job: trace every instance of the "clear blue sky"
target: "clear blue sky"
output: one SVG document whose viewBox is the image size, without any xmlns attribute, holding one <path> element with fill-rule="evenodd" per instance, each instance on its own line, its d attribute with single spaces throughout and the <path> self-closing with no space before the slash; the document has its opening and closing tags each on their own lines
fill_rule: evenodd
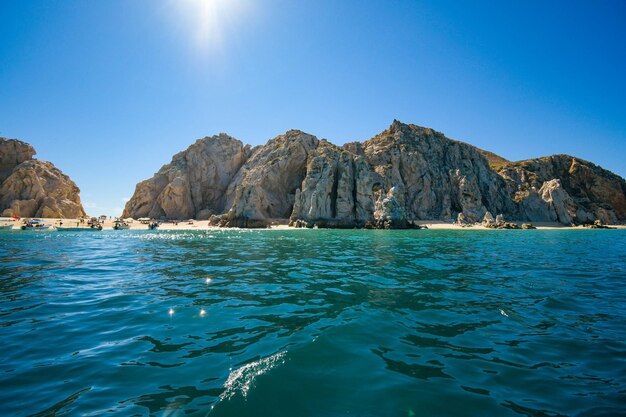
<svg viewBox="0 0 626 417">
<path fill-rule="evenodd" d="M 395 119 L 428 127 L 514 160 L 560 153 L 578 155 L 626 177 L 626 2 L 620 0 L 515 2 L 348 0 L 62 0 L 0 0 L 0 136 L 19 138 L 36 146 L 39 158 L 52 161 L 77 183 L 89 214 L 119 214 L 136 183 L 151 176 L 176 153 L 200 137 L 226 132 L 253 146 L 295 127 L 338 144 L 370 138 L 387 127 Z"/>
</svg>

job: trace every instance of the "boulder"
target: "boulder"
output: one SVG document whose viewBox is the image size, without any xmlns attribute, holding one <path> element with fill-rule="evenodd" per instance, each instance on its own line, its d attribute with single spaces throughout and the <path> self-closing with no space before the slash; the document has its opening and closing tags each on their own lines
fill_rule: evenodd
<svg viewBox="0 0 626 417">
<path fill-rule="evenodd" d="M 406 216 L 406 212 L 399 199 L 400 192 L 396 187 L 392 187 L 385 196 L 380 192 L 376 202 L 374 214 L 374 225 L 378 228 L 390 229 L 399 228 L 407 228 L 409 224 Z"/>
<path fill-rule="evenodd" d="M 594 229 L 614 229 L 616 228 L 605 225 L 601 220 L 595 220 L 592 224 L 586 225 L 586 227 Z"/>
<path fill-rule="evenodd" d="M 495 222 L 495 220 L 491 212 L 487 211 L 484 216 L 483 219 L 483 224 L 489 224 Z"/>
<path fill-rule="evenodd" d="M 490 223 L 486 223 L 485 222 L 484 227 L 491 229 L 518 229 L 520 228 L 518 224 L 513 222 L 497 221 Z"/>
</svg>

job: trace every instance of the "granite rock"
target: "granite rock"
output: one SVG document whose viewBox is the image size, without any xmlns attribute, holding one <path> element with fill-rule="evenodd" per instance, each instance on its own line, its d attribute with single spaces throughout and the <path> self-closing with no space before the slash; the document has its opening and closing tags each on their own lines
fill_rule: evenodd
<svg viewBox="0 0 626 417">
<path fill-rule="evenodd" d="M 487 211 L 498 212 L 513 210 L 515 206 L 507 195 L 504 180 L 491 169 L 486 158 L 473 146 L 446 138 L 444 135 L 431 129 L 394 121 L 390 128 L 363 144 L 366 161 L 375 173 L 372 186 L 388 190 L 392 187 L 398 187 L 398 200 L 405 209 L 408 219 L 422 219 L 451 220 L 456 218 L 459 213 L 463 213 L 465 219 L 470 222 L 480 222 Z"/>
<path fill-rule="evenodd" d="M 243 145 L 240 141 L 225 134 L 220 134 L 215 136 L 199 139 L 184 151 L 175 155 L 170 163 L 164 166 L 151 178 L 138 183 L 131 199 L 127 202 L 122 216 L 137 218 L 141 217 L 178 219 L 195 218 L 208 218 L 213 214 L 225 211 L 228 186 L 250 155 L 251 150 L 249 145 Z"/>
<path fill-rule="evenodd" d="M 227 190 L 227 211 L 222 219 L 221 225 L 229 227 L 265 227 L 271 223 L 272 219 L 285 219 L 290 218 L 295 201 L 296 191 L 302 187 L 302 183 L 306 175 L 307 163 L 310 156 L 315 155 L 319 140 L 315 137 L 298 130 L 291 130 L 273 139 L 264 146 L 256 148 L 252 155 L 233 179 Z"/>
<path fill-rule="evenodd" d="M 86 215 L 81 203 L 79 195 L 80 191 L 74 182 L 51 163 L 44 161 L 31 159 L 25 161 L 14 167 L 11 173 L 2 183 L 0 187 L 0 211 L 3 216 L 39 217 L 52 218 L 80 218 Z"/>
<path fill-rule="evenodd" d="M 600 220 L 608 224 L 626 220 L 626 186 L 623 179 L 590 163 L 563 155 L 518 162 L 511 162 L 494 154 L 451 139 L 431 129 L 394 121 L 389 128 L 365 142 L 350 142 L 340 147 L 301 131 L 291 130 L 253 149 L 226 135 L 201 140 L 161 169 L 154 177 L 139 184 L 134 196 L 127 204 L 124 216 L 141 217 L 210 218 L 212 223 L 230 227 L 266 227 L 277 219 L 289 219 L 290 224 L 305 227 L 408 227 L 416 220 L 431 220 L 496 223 L 512 227 L 504 218 L 517 221 L 576 223 Z M 498 213 L 496 220 L 491 213 Z"/>
<path fill-rule="evenodd" d="M 14 168 L 26 161 L 31 160 L 36 153 L 34 148 L 30 144 L 14 139 L 0 138 L 0 183 L 10 176 Z"/>
<path fill-rule="evenodd" d="M 385 229 L 408 228 L 408 222 L 405 209 L 400 202 L 400 190 L 392 186 L 385 196 L 380 191 L 375 205 L 374 218 L 374 226 L 377 228 Z"/>
<path fill-rule="evenodd" d="M 552 156 L 504 164 L 498 168 L 498 173 L 505 179 L 508 192 L 519 208 L 513 215 L 523 220 L 538 221 L 557 221 L 563 223 L 589 224 L 598 219 L 606 223 L 618 223 L 626 221 L 626 180 L 590 162 L 567 155 L 554 155 Z"/>
</svg>

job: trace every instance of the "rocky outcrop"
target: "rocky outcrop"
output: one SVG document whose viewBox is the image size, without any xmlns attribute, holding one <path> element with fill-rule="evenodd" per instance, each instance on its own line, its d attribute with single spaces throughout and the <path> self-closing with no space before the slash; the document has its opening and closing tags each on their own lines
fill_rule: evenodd
<svg viewBox="0 0 626 417">
<path fill-rule="evenodd" d="M 2 182 L 11 175 L 14 168 L 21 164 L 21 163 L 32 159 L 35 154 L 35 149 L 30 144 L 14 139 L 0 138 L 0 182 Z"/>
<path fill-rule="evenodd" d="M 261 227 L 265 226 L 274 219 L 284 219 L 289 218 L 292 212 L 297 191 L 301 186 L 307 172 L 307 162 L 310 156 L 314 155 L 319 142 L 316 137 L 297 130 L 291 130 L 270 141 L 265 146 L 257 148 L 250 158 L 244 165 L 227 190 L 227 207 L 230 207 L 225 216 L 222 216 L 221 225 L 231 227 Z"/>
<path fill-rule="evenodd" d="M 407 217 L 411 219 L 435 219 L 452 221 L 462 212 L 466 221 L 479 223 L 487 211 L 499 213 L 512 211 L 515 207 L 506 193 L 504 180 L 490 169 L 487 159 L 473 146 L 446 138 L 444 135 L 431 129 L 401 123 L 395 120 L 390 128 L 363 144 L 364 153 L 367 162 L 375 173 L 374 188 L 382 188 L 385 192 L 396 187 L 399 202 L 405 208 Z"/>
<path fill-rule="evenodd" d="M 292 223 L 301 220 L 307 224 L 325 227 L 362 227 L 369 224 L 379 227 L 405 227 L 410 219 L 453 219 L 461 212 L 468 221 L 480 221 L 488 209 L 497 212 L 513 211 L 515 206 L 508 197 L 503 179 L 490 169 L 487 159 L 472 146 L 451 140 L 436 131 L 394 121 L 391 127 L 373 139 L 362 144 L 352 143 L 342 148 L 299 131 L 291 131 L 271 141 L 247 162 L 227 193 L 232 200 L 232 207 L 219 223 L 226 226 L 263 226 L 273 219 L 289 216 Z"/>
<path fill-rule="evenodd" d="M 0 212 L 2 216 L 40 217 L 53 218 L 78 218 L 86 215 L 81 203 L 79 195 L 80 190 L 72 180 L 49 162 L 33 159 L 35 151 L 31 145 L 17 140 L 0 138 Z"/>
<path fill-rule="evenodd" d="M 589 224 L 596 220 L 611 224 L 626 221 L 626 182 L 620 177 L 589 162 L 567 155 L 554 155 L 552 156 L 505 164 L 497 172 L 505 179 L 510 197 L 517 203 L 518 211 L 512 215 L 518 218 L 538 222 L 556 221 L 565 224 Z"/>
<path fill-rule="evenodd" d="M 365 143 L 349 143 L 340 148 L 322 140 L 316 154 L 309 161 L 306 175 L 296 199 L 290 221 L 302 220 L 319 225 L 338 227 L 360 227 L 370 224 L 380 227 L 406 227 L 409 219 L 429 219 L 452 220 L 462 213 L 466 222 L 480 221 L 487 211 L 512 211 L 515 206 L 508 197 L 503 179 L 490 169 L 487 159 L 475 147 L 449 139 L 433 130 L 394 121 L 390 128 Z"/>
<path fill-rule="evenodd" d="M 564 224 L 572 223 L 576 212 L 576 206 L 569 194 L 563 188 L 559 179 L 552 179 L 552 180 L 544 182 L 538 194 L 547 207 L 547 212 L 550 217 L 551 221 L 555 221 Z"/>
<path fill-rule="evenodd" d="M 390 127 L 375 137 L 363 143 L 353 142 L 340 147 L 297 130 L 289 131 L 252 150 L 226 135 L 203 139 L 176 157 L 151 179 L 138 184 L 135 194 L 126 206 L 124 217 L 210 218 L 212 224 L 231 227 L 263 227 L 278 219 L 289 219 L 290 223 L 302 227 L 408 227 L 415 220 L 431 220 L 458 221 L 465 224 L 483 221 L 487 224 L 504 223 L 504 216 L 513 221 L 577 223 L 600 219 L 607 224 L 626 220 L 626 187 L 623 179 L 592 164 L 571 157 L 557 156 L 515 163 L 464 143 L 452 140 L 431 129 L 394 121 Z"/>
<path fill-rule="evenodd" d="M 396 187 L 392 187 L 386 195 L 379 193 L 379 195 L 375 205 L 374 218 L 374 227 L 379 228 L 389 229 L 392 228 L 405 228 L 409 225 L 407 218 L 406 212 L 399 199 L 400 195 Z"/>
<path fill-rule="evenodd" d="M 249 145 L 244 146 L 241 142 L 225 134 L 220 134 L 215 136 L 199 139 L 186 150 L 175 155 L 170 163 L 164 166 L 151 178 L 137 184 L 134 194 L 127 203 L 123 213 L 124 217 L 140 217 L 184 219 L 188 218 L 207 219 L 212 215 L 222 213 L 226 207 L 227 190 L 233 179 L 250 155 L 251 150 Z"/>
<path fill-rule="evenodd" d="M 363 226 L 374 219 L 374 211 L 373 196 L 371 188 L 372 179 L 372 172 L 362 156 L 353 154 L 322 139 L 315 151 L 310 157 L 306 167 L 306 174 L 300 188 L 296 190 L 293 209 L 290 218 L 292 223 L 298 220 L 324 227 L 348 227 Z"/>
</svg>

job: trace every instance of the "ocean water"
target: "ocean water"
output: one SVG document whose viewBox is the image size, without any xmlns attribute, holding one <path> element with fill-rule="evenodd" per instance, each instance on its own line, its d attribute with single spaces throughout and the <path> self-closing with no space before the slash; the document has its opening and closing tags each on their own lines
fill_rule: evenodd
<svg viewBox="0 0 626 417">
<path fill-rule="evenodd" d="M 8 232 L 0 234 L 0 416 L 438 416 L 626 416 L 626 230 L 537 231 L 505 231 L 221 230 L 199 231 Z"/>
</svg>

